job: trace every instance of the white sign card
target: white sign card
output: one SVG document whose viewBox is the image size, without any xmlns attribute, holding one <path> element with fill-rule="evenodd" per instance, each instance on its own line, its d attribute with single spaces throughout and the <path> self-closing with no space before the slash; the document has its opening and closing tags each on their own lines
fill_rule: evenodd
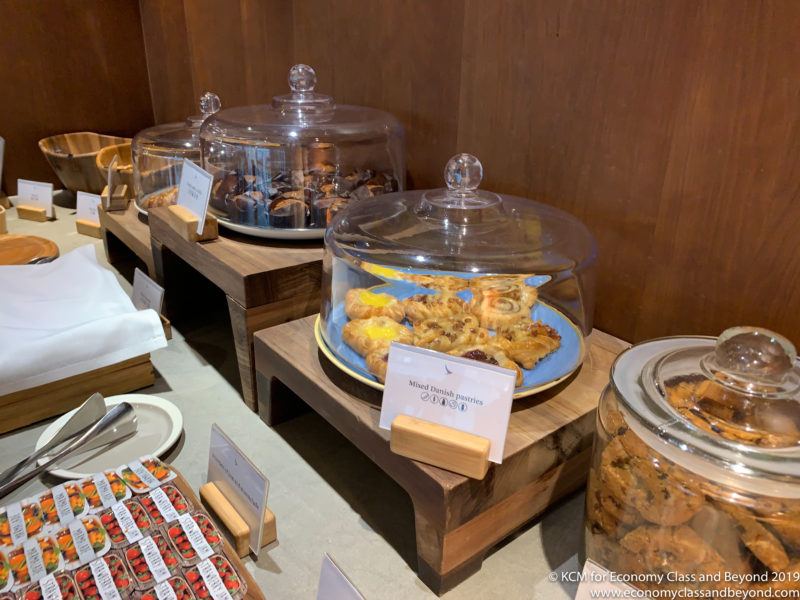
<svg viewBox="0 0 800 600">
<path fill-rule="evenodd" d="M 69 526 L 70 533 L 81 564 L 85 564 L 90 562 L 96 558 L 90 539 L 83 523 L 79 518 L 71 522 Z"/>
<path fill-rule="evenodd" d="M 76 214 L 76 219 L 80 219 L 100 224 L 99 223 L 98 205 L 102 203 L 102 197 L 99 195 L 87 193 L 88 192 L 78 191 L 76 198 L 76 205 L 77 209 Z"/>
<path fill-rule="evenodd" d="M 216 424 L 212 423 L 207 481 L 212 482 L 246 522 L 250 530 L 249 548 L 257 557 L 261 547 L 263 529 L 269 485 L 269 481 L 249 459 Z"/>
<path fill-rule="evenodd" d="M 15 502 L 6 506 L 6 515 L 8 520 L 11 538 L 14 545 L 21 545 L 27 538 L 27 531 L 24 518 L 22 514 L 21 502 Z"/>
<path fill-rule="evenodd" d="M 506 369 L 472 360 L 393 342 L 389 356 L 380 419 L 380 428 L 391 429 L 391 424 L 398 415 L 403 414 L 480 436 L 491 441 L 489 460 L 501 464 L 515 385 L 515 373 Z"/>
<path fill-rule="evenodd" d="M 53 217 L 53 184 L 19 179 L 17 180 L 18 190 L 18 205 L 26 205 L 46 209 L 46 213 L 48 217 Z"/>
<path fill-rule="evenodd" d="M 199 220 L 197 233 L 201 234 L 203 230 L 213 179 L 212 175 L 188 159 L 184 159 L 181 174 L 177 199 L 176 203 L 189 209 Z"/>
<path fill-rule="evenodd" d="M 318 588 L 317 596 L 317 600 L 365 600 L 363 596 L 330 556 L 326 553 L 323 559 Z"/>
<path fill-rule="evenodd" d="M 133 289 L 131 296 L 134 307 L 139 310 L 148 309 L 152 309 L 161 314 L 163 306 L 164 289 L 137 267 L 134 272 Z"/>
<path fill-rule="evenodd" d="M 46 567 L 43 559 L 41 547 L 37 538 L 30 538 L 23 543 L 23 550 L 28 569 L 29 576 L 31 581 L 37 581 L 47 575 Z"/>
<path fill-rule="evenodd" d="M 92 477 L 104 508 L 110 507 L 117 503 L 116 498 L 107 477 L 104 472 L 99 472 Z"/>
<path fill-rule="evenodd" d="M 119 503 L 112 506 L 112 511 L 126 538 L 129 543 L 134 543 L 142 539 L 143 535 L 137 525 L 135 520 L 127 507 L 123 503 Z"/>
</svg>

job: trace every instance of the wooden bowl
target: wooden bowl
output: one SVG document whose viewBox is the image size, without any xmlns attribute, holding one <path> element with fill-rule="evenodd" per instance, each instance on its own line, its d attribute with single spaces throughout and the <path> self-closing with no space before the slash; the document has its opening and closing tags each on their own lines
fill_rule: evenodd
<svg viewBox="0 0 800 600">
<path fill-rule="evenodd" d="M 106 184 L 106 178 L 100 176 L 96 163 L 97 154 L 104 147 L 131 141 L 131 139 L 88 132 L 77 132 L 52 136 L 39 141 L 39 147 L 65 187 L 73 192 L 84 191 L 97 194 L 101 193 Z"/>
<path fill-rule="evenodd" d="M 117 176 L 113 181 L 113 185 L 118 185 L 123 184 L 128 186 L 128 191 L 126 197 L 130 198 L 133 194 L 133 169 L 131 149 L 131 142 L 111 145 L 101 149 L 96 158 L 96 166 L 103 181 L 107 181 L 108 173 L 108 166 L 116 155 L 117 160 L 114 170 Z"/>
</svg>

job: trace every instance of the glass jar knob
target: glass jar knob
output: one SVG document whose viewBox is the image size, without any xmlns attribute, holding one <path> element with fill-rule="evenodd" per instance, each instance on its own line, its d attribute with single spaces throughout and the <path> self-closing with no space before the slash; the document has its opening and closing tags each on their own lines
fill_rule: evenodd
<svg viewBox="0 0 800 600">
<path fill-rule="evenodd" d="M 214 114 L 220 110 L 221 106 L 220 98 L 215 94 L 211 92 L 206 92 L 200 97 L 199 106 L 200 110 L 204 117 Z"/>
<path fill-rule="evenodd" d="M 463 153 L 454 156 L 448 162 L 444 171 L 444 179 L 448 189 L 456 195 L 461 196 L 473 195 L 478 188 L 481 182 L 483 174 L 482 166 L 480 162 L 474 155 Z"/>
<path fill-rule="evenodd" d="M 316 84 L 316 75 L 313 68 L 304 64 L 297 64 L 290 69 L 288 77 L 289 86 L 293 92 L 304 93 L 313 92 Z"/>
<path fill-rule="evenodd" d="M 797 355 L 795 348 L 789 340 L 779 334 L 766 329 L 754 327 L 734 327 L 726 330 L 719 336 L 713 353 L 707 355 L 700 361 L 705 374 L 728 386 L 752 393 L 763 393 L 768 395 L 796 393 L 799 383 L 795 366 Z"/>
</svg>

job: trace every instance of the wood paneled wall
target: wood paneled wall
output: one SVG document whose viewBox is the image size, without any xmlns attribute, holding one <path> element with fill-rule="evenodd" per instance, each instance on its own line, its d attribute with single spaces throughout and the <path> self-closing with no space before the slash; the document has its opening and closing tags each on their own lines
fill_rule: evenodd
<svg viewBox="0 0 800 600">
<path fill-rule="evenodd" d="M 129 136 L 154 123 L 138 4 L 137 0 L 1 0 L 0 6 L 0 134 L 6 141 L 2 188 L 9 194 L 15 194 L 17 177 L 51 182 L 60 187 L 59 181 L 38 148 L 37 140 L 56 134 L 77 131 L 86 131 Z"/>
<path fill-rule="evenodd" d="M 443 165 L 455 152 L 469 151 L 483 160 L 486 188 L 534 198 L 565 209 L 582 219 L 596 236 L 599 248 L 595 326 L 632 341 L 670 334 L 714 334 L 734 324 L 756 324 L 773 328 L 800 344 L 800 43 L 800 3 L 793 0 L 494 0 L 140 0 L 139 8 L 149 81 L 150 109 L 157 123 L 180 119 L 196 110 L 197 97 L 206 89 L 217 92 L 225 106 L 266 102 L 287 89 L 286 76 L 290 64 L 304 61 L 317 69 L 319 91 L 332 94 L 338 102 L 375 106 L 396 114 L 406 128 L 409 181 L 414 187 L 441 187 Z M 134 100 L 119 105 L 112 131 L 121 133 L 130 120 L 141 119 L 142 99 L 134 93 Z M 113 55 L 125 68 L 113 69 L 115 86 L 132 82 L 144 69 Z M 127 0 L 116 22 L 138 18 Z M 107 3 L 95 2 L 84 13 L 104 12 Z M 57 56 L 36 56 L 44 71 Z M 136 38 L 139 24 L 131 22 L 124 34 Z M 55 120 L 65 112 L 52 108 Z"/>
</svg>

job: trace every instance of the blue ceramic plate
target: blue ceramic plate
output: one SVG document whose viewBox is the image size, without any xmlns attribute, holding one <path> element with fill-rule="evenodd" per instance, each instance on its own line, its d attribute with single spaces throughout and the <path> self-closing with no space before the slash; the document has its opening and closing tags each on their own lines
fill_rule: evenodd
<svg viewBox="0 0 800 600">
<path fill-rule="evenodd" d="M 523 384 L 515 390 L 514 398 L 524 397 L 547 389 L 561 382 L 579 367 L 583 361 L 585 348 L 582 334 L 574 324 L 558 310 L 538 300 L 531 309 L 531 318 L 554 328 L 561 337 L 561 345 L 558 350 L 539 361 L 533 369 L 523 369 Z M 315 326 L 315 336 L 320 349 L 336 366 L 351 376 L 376 389 L 383 389 L 383 385 L 367 369 L 364 359 L 343 342 L 341 335 L 342 327 L 349 321 L 344 310 L 344 303 L 339 303 L 333 310 L 327 324 L 326 335 L 322 335 L 322 323 L 318 316 Z M 393 281 L 384 285 L 377 286 L 370 290 L 391 294 L 401 300 L 415 294 L 424 293 L 438 293 L 433 290 L 422 288 L 405 281 Z M 536 287 L 547 281 L 548 277 L 530 277 L 525 283 Z M 455 295 L 468 302 L 472 296 L 470 290 L 464 290 Z M 460 277 L 470 278 L 462 273 L 452 273 Z"/>
</svg>

